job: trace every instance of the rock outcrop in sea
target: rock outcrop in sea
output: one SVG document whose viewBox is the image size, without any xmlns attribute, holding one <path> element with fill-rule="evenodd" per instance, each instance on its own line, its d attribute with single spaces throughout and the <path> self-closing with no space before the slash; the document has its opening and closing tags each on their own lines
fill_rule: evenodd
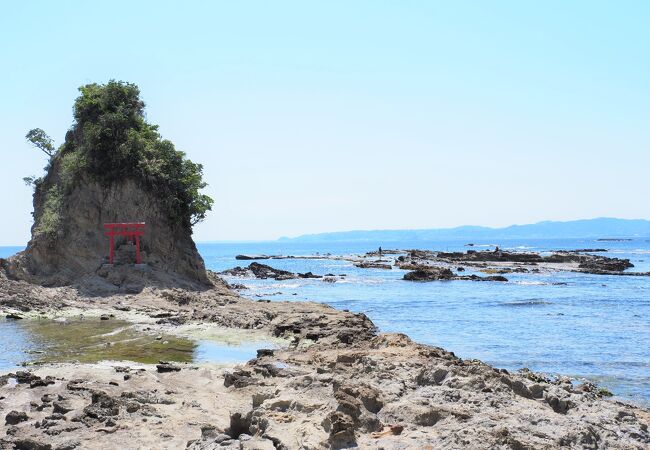
<svg viewBox="0 0 650 450">
<path fill-rule="evenodd" d="M 46 168 L 47 173 L 36 181 L 33 199 L 34 223 L 27 248 L 4 263 L 10 277 L 43 285 L 57 286 L 77 283 L 97 292 L 138 291 L 145 285 L 200 287 L 208 283 L 204 263 L 192 239 L 192 222 L 207 209 L 212 201 L 198 193 L 198 188 L 206 185 L 201 180 L 201 167 L 184 158 L 183 153 L 176 151 L 171 142 L 162 140 L 155 127 L 144 120 L 144 107 L 136 87 L 125 83 L 111 82 L 106 85 L 89 85 L 81 88 L 82 94 L 75 103 L 75 122 L 66 135 L 65 142 L 52 156 Z M 145 234 L 142 240 L 142 266 L 133 269 L 135 246 L 125 237 L 116 240 L 116 264 L 111 267 L 105 265 L 109 250 L 109 240 L 104 234 L 104 223 L 145 222 Z"/>
</svg>

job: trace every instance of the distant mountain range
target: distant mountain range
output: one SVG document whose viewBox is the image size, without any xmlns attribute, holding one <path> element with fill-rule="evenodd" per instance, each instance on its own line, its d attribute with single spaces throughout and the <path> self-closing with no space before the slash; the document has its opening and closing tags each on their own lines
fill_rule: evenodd
<svg viewBox="0 0 650 450">
<path fill-rule="evenodd" d="M 642 219 L 637 220 L 609 218 L 596 218 L 592 219 L 559 222 L 561 221 L 545 221 L 533 224 L 521 225 L 514 225 L 503 228 L 494 228 L 478 226 L 462 226 L 453 228 L 408 230 L 379 230 L 334 232 L 304 235 L 292 238 L 285 237 L 278 239 L 282 241 L 309 242 L 332 242 L 367 241 L 380 242 L 413 241 L 448 240 L 461 239 L 474 240 L 483 239 L 534 239 L 557 238 L 580 238 L 609 239 L 643 237 L 650 237 L 650 221 Z"/>
</svg>

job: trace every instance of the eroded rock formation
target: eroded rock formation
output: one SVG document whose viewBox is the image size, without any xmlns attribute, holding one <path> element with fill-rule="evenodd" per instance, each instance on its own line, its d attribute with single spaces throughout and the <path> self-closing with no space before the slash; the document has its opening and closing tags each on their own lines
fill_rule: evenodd
<svg viewBox="0 0 650 450">
<path fill-rule="evenodd" d="M 152 283 L 190 285 L 194 283 L 203 284 L 207 283 L 204 264 L 191 237 L 191 231 L 179 225 L 171 223 L 155 194 L 143 188 L 137 181 L 129 179 L 115 182 L 109 186 L 103 186 L 97 182 L 82 180 L 66 197 L 62 205 L 60 225 L 53 240 L 47 235 L 38 233 L 37 228 L 44 213 L 45 195 L 49 179 L 57 179 L 57 166 L 53 165 L 43 187 L 34 194 L 34 215 L 35 223 L 32 229 L 32 238 L 25 250 L 9 260 L 8 272 L 16 278 L 44 285 L 66 285 L 83 280 L 87 283 L 93 280 L 98 283 L 103 279 L 118 287 Z M 146 230 L 141 244 L 143 261 L 149 268 L 145 274 L 136 270 L 122 270 L 118 267 L 102 270 L 109 250 L 108 238 L 104 236 L 104 224 L 114 222 L 146 222 Z M 126 238 L 116 240 L 115 246 L 120 254 L 119 246 L 128 245 Z M 119 262 L 129 263 L 128 259 Z"/>
<path fill-rule="evenodd" d="M 51 139 L 40 129 L 31 130 L 26 137 L 37 147 L 46 148 L 49 159 L 44 177 L 34 180 L 34 222 L 31 239 L 25 251 L 1 263 L 9 277 L 47 286 L 77 284 L 90 293 L 138 292 L 147 285 L 199 288 L 208 284 L 204 264 L 191 237 L 193 224 L 203 219 L 212 206 L 212 200 L 199 192 L 206 185 L 202 179 L 202 166 L 189 160 L 168 141 L 161 138 L 157 126 L 148 123 L 144 116 L 144 105 L 137 85 L 121 82 L 111 81 L 105 85 L 89 84 L 80 88 L 81 94 L 74 103 L 74 122 L 61 146 L 55 150 Z M 114 265 L 106 266 L 106 258 L 109 253 L 109 240 L 104 234 L 104 223 L 145 222 L 146 226 L 141 242 L 143 264 L 133 268 L 135 249 L 125 236 L 117 236 L 115 244 L 117 255 Z"/>
</svg>

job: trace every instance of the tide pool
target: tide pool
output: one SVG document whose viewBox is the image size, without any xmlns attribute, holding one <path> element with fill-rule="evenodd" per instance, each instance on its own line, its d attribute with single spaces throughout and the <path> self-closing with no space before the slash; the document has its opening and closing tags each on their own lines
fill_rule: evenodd
<svg viewBox="0 0 650 450">
<path fill-rule="evenodd" d="M 231 340 L 226 333 L 219 339 L 199 339 L 165 332 L 160 330 L 144 331 L 142 326 L 119 320 L 101 320 L 96 317 L 56 319 L 28 319 L 18 320 L 0 319 L 0 342 L 4 343 L 0 351 L 0 370 L 12 369 L 22 365 L 65 362 L 94 363 L 102 361 L 129 361 L 148 364 L 155 364 L 162 360 L 167 361 L 191 363 L 209 363 L 225 365 L 245 362 L 255 357 L 258 348 L 274 348 L 278 344 L 268 341 L 256 339 L 243 340 L 241 332 Z"/>
</svg>

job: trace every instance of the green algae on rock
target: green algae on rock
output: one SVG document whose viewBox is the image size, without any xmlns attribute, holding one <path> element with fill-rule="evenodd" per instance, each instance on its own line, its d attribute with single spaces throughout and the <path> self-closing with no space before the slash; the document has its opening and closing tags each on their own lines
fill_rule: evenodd
<svg viewBox="0 0 650 450">
<path fill-rule="evenodd" d="M 23 321 L 20 325 L 34 342 L 34 346 L 39 349 L 29 364 L 38 364 L 68 362 L 93 363 L 106 360 L 111 361 L 120 361 L 124 360 L 147 364 L 153 364 L 161 360 L 169 360 L 177 362 L 192 362 L 197 344 L 192 340 L 168 334 L 160 335 L 142 332 L 130 323 L 117 320 L 102 320 L 98 318 L 62 320 L 40 320 L 36 319 Z"/>
</svg>

